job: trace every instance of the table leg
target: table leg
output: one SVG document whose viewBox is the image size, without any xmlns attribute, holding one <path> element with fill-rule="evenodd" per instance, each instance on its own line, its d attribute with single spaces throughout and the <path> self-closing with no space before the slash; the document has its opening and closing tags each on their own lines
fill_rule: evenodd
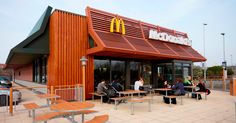
<svg viewBox="0 0 236 123">
<path fill-rule="evenodd" d="M 115 110 L 117 110 L 117 100 L 115 100 Z"/>
<path fill-rule="evenodd" d="M 205 100 L 207 100 L 207 96 L 205 91 Z"/>
<path fill-rule="evenodd" d="M 134 115 L 134 105 L 135 104 L 131 103 L 131 115 Z"/>
<path fill-rule="evenodd" d="M 33 108 L 32 113 L 33 122 L 35 122 L 35 110 Z"/>
<path fill-rule="evenodd" d="M 31 117 L 31 110 L 29 110 L 29 117 Z"/>
<path fill-rule="evenodd" d="M 48 103 L 50 103 L 48 98 L 47 101 L 47 106 L 51 105 Z"/>
<path fill-rule="evenodd" d="M 151 100 L 148 100 L 148 111 L 151 112 Z"/>
<path fill-rule="evenodd" d="M 167 95 L 167 89 L 166 91 L 166 97 Z"/>
<path fill-rule="evenodd" d="M 81 115 L 82 121 L 82 123 L 84 123 L 84 114 Z"/>
<path fill-rule="evenodd" d="M 101 96 L 101 104 L 103 104 L 103 96 Z"/>
<path fill-rule="evenodd" d="M 198 94 L 196 92 L 197 97 L 196 99 L 198 102 Z"/>
</svg>

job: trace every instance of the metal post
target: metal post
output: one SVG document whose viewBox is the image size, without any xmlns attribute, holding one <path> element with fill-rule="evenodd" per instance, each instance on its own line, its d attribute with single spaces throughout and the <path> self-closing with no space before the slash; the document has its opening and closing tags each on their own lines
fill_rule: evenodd
<svg viewBox="0 0 236 123">
<path fill-rule="evenodd" d="M 236 101 L 235 103 L 235 121 L 236 119 Z"/>
<path fill-rule="evenodd" d="M 54 94 L 54 86 L 51 86 L 51 92 L 50 90 L 51 94 Z M 50 104 L 50 99 L 47 99 L 47 106 L 51 105 Z M 52 104 L 55 99 L 51 99 L 51 104 Z M 53 101 L 52 102 L 52 100 L 53 100 Z"/>
<path fill-rule="evenodd" d="M 203 49 L 204 53 L 204 58 L 205 56 L 205 26 L 208 24 L 204 23 L 203 24 L 203 45 L 204 51 Z M 206 61 L 204 61 L 204 67 L 203 65 L 204 73 L 204 82 L 206 82 Z"/>
<path fill-rule="evenodd" d="M 10 105 L 8 106 L 10 106 L 9 109 L 10 115 L 13 115 L 13 87 L 11 87 L 10 90 L 10 100 L 9 98 L 10 102 L 9 100 Z"/>
<path fill-rule="evenodd" d="M 149 98 L 148 103 L 148 111 L 151 112 L 151 100 Z"/>
<path fill-rule="evenodd" d="M 85 81 L 85 70 L 86 62 L 87 60 L 85 56 L 81 56 L 83 57 L 79 60 L 82 62 L 82 76 L 83 90 L 83 101 L 85 101 L 86 96 L 85 95 L 85 91 L 86 93 L 85 88 L 86 90 Z"/>
<path fill-rule="evenodd" d="M 224 39 L 225 33 L 221 33 L 221 34 L 223 38 L 223 61 L 225 64 L 223 67 L 223 82 L 224 86 L 223 84 L 223 90 L 227 91 L 226 90 L 226 80 L 225 80 L 227 75 L 225 73 L 226 66 L 225 53 L 225 37 Z"/>
<path fill-rule="evenodd" d="M 131 104 L 131 115 L 134 115 L 134 105 L 132 101 Z"/>
<path fill-rule="evenodd" d="M 230 55 L 231 61 L 231 66 L 233 66 L 233 59 L 232 54 Z"/>
<path fill-rule="evenodd" d="M 221 34 L 223 37 L 223 59 L 225 63 L 225 38 L 224 37 L 225 33 L 221 33 Z"/>
</svg>

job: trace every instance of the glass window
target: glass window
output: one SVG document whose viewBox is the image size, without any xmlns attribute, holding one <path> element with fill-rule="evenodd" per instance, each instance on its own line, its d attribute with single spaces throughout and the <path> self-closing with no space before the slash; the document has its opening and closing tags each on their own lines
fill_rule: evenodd
<svg viewBox="0 0 236 123">
<path fill-rule="evenodd" d="M 151 65 L 149 64 L 143 64 L 142 67 L 142 71 L 141 76 L 142 76 L 144 81 L 144 85 L 149 85 L 151 82 L 150 83 L 151 79 L 151 73 L 152 75 L 151 70 Z"/>
<path fill-rule="evenodd" d="M 90 35 L 89 38 L 89 48 L 92 48 L 96 46 L 96 45 L 92 37 Z"/>
<path fill-rule="evenodd" d="M 173 70 L 172 63 L 161 63 L 163 64 L 158 64 L 156 68 L 155 68 L 157 76 L 156 81 L 152 84 L 156 87 L 157 87 L 161 88 L 164 87 L 164 81 L 168 81 L 168 83 L 172 83 L 173 79 Z"/>
<path fill-rule="evenodd" d="M 175 66 L 175 78 L 183 78 L 183 73 L 182 66 Z"/>
<path fill-rule="evenodd" d="M 124 86 L 125 82 L 125 72 L 126 74 L 125 69 L 125 62 L 123 61 L 118 61 L 112 60 L 111 63 L 111 73 L 112 77 L 111 79 L 112 81 L 115 80 L 117 81 Z"/>
<path fill-rule="evenodd" d="M 190 67 L 190 64 L 188 64 L 184 63 L 183 66 L 186 67 L 184 66 L 189 67 Z"/>
<path fill-rule="evenodd" d="M 109 60 L 101 60 L 95 59 L 94 62 L 94 87 L 96 88 L 97 86 L 101 81 L 103 79 L 107 81 L 110 81 L 110 64 Z"/>
<path fill-rule="evenodd" d="M 139 62 L 130 62 L 130 84 L 133 85 L 134 85 L 135 81 L 139 79 L 140 78 L 138 78 L 141 72 L 140 70 L 141 66 L 141 63 Z"/>
<path fill-rule="evenodd" d="M 184 67 L 183 70 L 183 75 L 185 79 L 187 76 L 191 76 L 191 68 L 189 67 Z"/>
<path fill-rule="evenodd" d="M 168 81 L 170 83 L 172 83 L 173 79 L 173 69 L 172 65 L 166 65 L 164 68 L 164 79 Z"/>
</svg>

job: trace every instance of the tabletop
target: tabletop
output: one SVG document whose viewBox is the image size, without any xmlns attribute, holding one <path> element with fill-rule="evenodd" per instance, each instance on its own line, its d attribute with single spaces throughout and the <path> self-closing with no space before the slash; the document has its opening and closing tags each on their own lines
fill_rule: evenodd
<svg viewBox="0 0 236 123">
<path fill-rule="evenodd" d="M 148 93 L 146 91 L 136 90 L 128 90 L 124 91 L 120 91 L 116 93 L 125 94 L 129 94 L 142 93 Z"/>
<path fill-rule="evenodd" d="M 95 105 L 93 103 L 89 102 L 63 102 L 65 103 L 61 103 L 50 106 L 51 111 L 52 110 L 63 111 L 78 111 L 86 109 L 93 108 Z"/>
<path fill-rule="evenodd" d="M 170 88 L 157 88 L 155 89 L 152 90 L 164 91 L 173 90 Z"/>
<path fill-rule="evenodd" d="M 184 86 L 184 88 L 196 88 L 196 86 Z"/>
</svg>

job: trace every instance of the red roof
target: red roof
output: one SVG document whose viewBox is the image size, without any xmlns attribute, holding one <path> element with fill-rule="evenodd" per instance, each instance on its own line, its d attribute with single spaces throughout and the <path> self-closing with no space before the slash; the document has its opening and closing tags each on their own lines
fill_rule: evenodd
<svg viewBox="0 0 236 123">
<path fill-rule="evenodd" d="M 191 46 L 173 43 L 168 42 L 164 41 L 149 39 L 149 29 L 155 29 L 160 32 L 164 32 L 170 35 L 178 37 L 188 38 L 187 34 L 177 31 L 158 26 L 139 21 L 131 19 L 126 17 L 120 16 L 110 13 L 87 7 L 86 12 L 88 19 L 89 33 L 95 42 L 97 47 L 89 49 L 88 50 L 87 54 L 90 54 L 102 56 L 109 56 L 133 58 L 150 59 L 156 60 L 163 59 L 176 59 L 180 60 L 201 61 L 205 61 L 206 59 L 191 47 Z M 124 21 L 125 29 L 125 34 L 115 33 L 110 33 L 110 28 L 111 20 L 115 17 L 119 17 Z"/>
</svg>

